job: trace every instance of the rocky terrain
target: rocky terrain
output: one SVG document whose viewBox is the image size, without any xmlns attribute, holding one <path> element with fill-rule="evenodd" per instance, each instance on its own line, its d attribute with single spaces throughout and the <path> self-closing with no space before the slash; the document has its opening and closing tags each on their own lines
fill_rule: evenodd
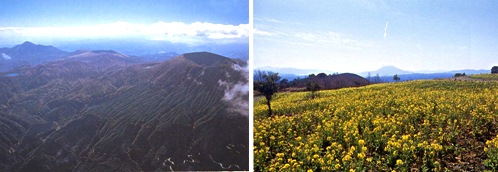
<svg viewBox="0 0 498 172">
<path fill-rule="evenodd" d="M 229 58 L 206 52 L 184 54 L 168 60 L 159 62 L 148 62 L 112 51 L 80 51 L 72 53 L 67 53 L 65 57 L 35 66 L 24 66 L 0 73 L 0 133 L 0 171 L 149 171 L 192 170 L 249 170 L 248 81 L 247 65 L 245 61 Z"/>
</svg>

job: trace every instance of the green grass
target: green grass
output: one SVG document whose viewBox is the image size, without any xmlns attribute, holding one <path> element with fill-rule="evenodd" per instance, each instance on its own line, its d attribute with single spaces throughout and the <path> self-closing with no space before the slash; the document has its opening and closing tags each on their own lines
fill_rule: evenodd
<svg viewBox="0 0 498 172">
<path fill-rule="evenodd" d="M 498 74 L 492 74 L 486 73 L 488 74 L 482 74 L 468 75 L 469 78 L 477 79 L 492 80 L 498 80 Z"/>
</svg>

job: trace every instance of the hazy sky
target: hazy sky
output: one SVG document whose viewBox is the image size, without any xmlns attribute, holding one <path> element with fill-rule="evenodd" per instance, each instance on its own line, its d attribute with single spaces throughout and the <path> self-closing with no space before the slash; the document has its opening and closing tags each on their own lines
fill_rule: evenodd
<svg viewBox="0 0 498 172">
<path fill-rule="evenodd" d="M 247 42 L 249 31 L 249 0 L 228 0 L 224 1 L 214 0 L 204 0 L 200 1 L 194 0 L 152 0 L 148 1 L 114 0 L 81 0 L 77 1 L 65 0 L 1 0 L 0 5 L 0 45 L 21 43 L 25 41 L 41 41 L 49 39 L 63 40 L 69 39 L 130 36 L 156 40 L 165 40 L 196 45 L 207 43 L 228 43 L 242 41 Z"/>
<path fill-rule="evenodd" d="M 421 70 L 487 69 L 498 64 L 498 9 L 498 1 L 384 1 L 380 0 L 370 1 L 359 0 L 339 1 L 271 0 L 273 1 L 254 0 L 254 67 L 272 66 L 277 67 L 290 67 L 308 69 L 323 69 L 341 72 L 357 72 L 377 70 L 383 66 L 393 65 L 404 70 L 416 71 Z"/>
</svg>

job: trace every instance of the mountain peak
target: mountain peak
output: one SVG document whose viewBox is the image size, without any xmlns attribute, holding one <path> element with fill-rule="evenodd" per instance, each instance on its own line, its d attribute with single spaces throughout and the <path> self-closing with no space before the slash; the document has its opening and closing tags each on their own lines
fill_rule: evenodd
<svg viewBox="0 0 498 172">
<path fill-rule="evenodd" d="M 376 71 L 382 72 L 380 71 L 384 71 L 395 72 L 405 73 L 408 71 L 405 71 L 394 66 L 384 66 L 380 68 Z"/>
<path fill-rule="evenodd" d="M 24 43 L 14 46 L 13 49 L 18 49 L 18 51 L 37 51 L 41 49 L 56 49 L 55 47 L 48 45 L 41 45 L 33 43 L 29 41 L 25 41 Z"/>
<path fill-rule="evenodd" d="M 26 41 L 20 45 L 25 46 L 34 46 L 35 44 L 31 42 L 27 41 Z"/>
<path fill-rule="evenodd" d="M 38 48 L 38 47 L 42 47 L 41 45 L 37 45 L 31 42 L 27 41 L 25 41 L 25 42 L 21 44 L 14 47 L 13 48 L 29 49 Z"/>
<path fill-rule="evenodd" d="M 360 75 L 365 77 L 369 75 L 368 74 L 369 72 L 371 76 L 379 75 L 380 76 L 392 76 L 396 74 L 400 75 L 401 74 L 410 74 L 413 72 L 403 70 L 391 65 L 387 66 L 384 66 L 375 71 L 373 71 L 361 72 Z"/>
<path fill-rule="evenodd" d="M 192 53 L 188 53 L 178 56 L 181 58 L 183 58 L 201 66 L 213 66 L 226 65 L 235 63 L 232 59 L 217 54 L 206 52 L 196 52 Z"/>
<path fill-rule="evenodd" d="M 383 69 L 396 70 L 402 70 L 394 66 L 384 66 L 379 69 L 379 70 Z"/>
<path fill-rule="evenodd" d="M 102 53 L 117 54 L 121 54 L 113 50 L 94 50 L 90 52 L 97 53 Z"/>
<path fill-rule="evenodd" d="M 403 70 L 400 69 L 394 66 L 384 66 L 379 69 L 373 72 L 376 74 L 379 74 L 381 76 L 390 76 L 396 74 L 410 74 L 411 72 Z"/>
</svg>

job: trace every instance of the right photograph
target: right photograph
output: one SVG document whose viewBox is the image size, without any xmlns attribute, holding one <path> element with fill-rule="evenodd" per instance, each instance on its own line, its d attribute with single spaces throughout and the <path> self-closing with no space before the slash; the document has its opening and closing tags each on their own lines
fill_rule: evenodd
<svg viewBox="0 0 498 172">
<path fill-rule="evenodd" d="M 272 1 L 253 0 L 253 20 L 254 28 L 253 44 L 254 132 L 253 159 L 254 171 L 498 171 L 498 53 L 498 1 L 385 1 L 381 0 L 323 1 L 276 0 Z"/>
</svg>

